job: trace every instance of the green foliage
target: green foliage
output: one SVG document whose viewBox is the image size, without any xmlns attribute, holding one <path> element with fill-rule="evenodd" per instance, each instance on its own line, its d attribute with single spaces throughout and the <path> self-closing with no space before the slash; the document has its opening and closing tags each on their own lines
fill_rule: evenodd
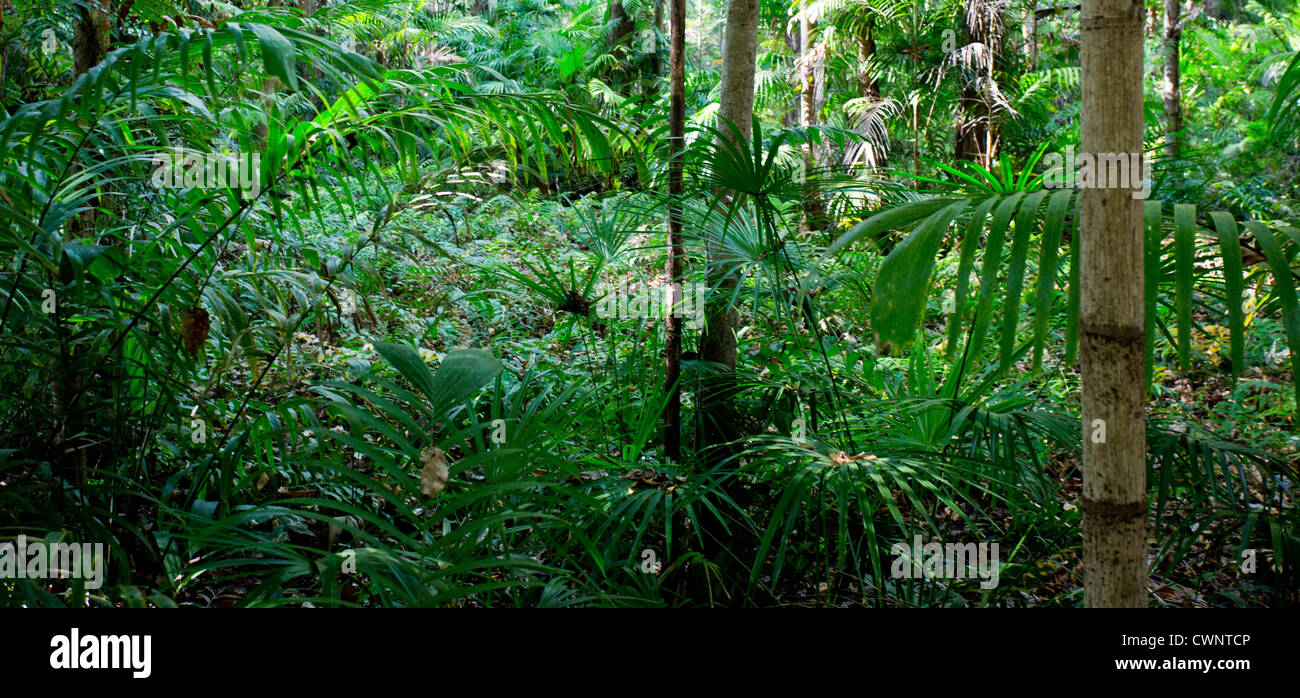
<svg viewBox="0 0 1300 698">
<path fill-rule="evenodd" d="M 317 8 L 137 3 L 114 19 L 107 55 L 79 76 L 70 50 L 85 3 L 14 2 L 0 25 L 0 254 L 0 405 L 0 539 L 25 532 L 51 541 L 106 542 L 112 556 L 107 587 L 0 579 L 0 606 L 304 606 L 1075 605 L 1079 604 L 1078 224 L 1074 189 L 1044 189 L 1043 154 L 1077 139 L 1077 59 L 1068 12 L 1043 18 L 1033 61 L 1011 18 L 991 69 L 975 44 L 943 48 L 967 9 L 959 4 L 857 0 L 763 5 L 752 138 L 715 119 L 724 19 L 720 3 L 692 6 L 687 78 L 686 194 L 667 197 L 666 43 L 649 2 L 623 2 L 634 32 L 616 40 L 608 3 L 507 0 L 470 10 L 401 0 L 349 0 Z M 1238 20 L 1198 19 L 1184 35 L 1186 145 L 1178 159 L 1164 157 L 1158 100 L 1150 93 L 1147 153 L 1156 168 L 1144 223 L 1153 579 L 1192 605 L 1278 605 L 1296 602 L 1296 425 L 1300 347 L 1295 196 L 1296 18 L 1251 4 Z M 663 454 L 666 340 L 662 313 L 594 314 L 608 293 L 663 290 L 670 203 L 682 204 L 687 284 L 707 288 L 707 311 L 736 310 L 739 359 L 731 376 L 700 358 L 700 324 L 684 323 L 682 463 Z M 916 538 L 1001 543 L 1000 586 L 983 590 L 975 580 L 897 578 L 891 549 Z M 952 124 L 984 109 L 998 156 L 985 164 L 952 162 Z M 725 384 L 731 444 L 710 443 L 701 390 Z M 813 123 L 798 124 L 798 60 L 812 65 Z M 785 34 L 800 13 L 814 21 L 810 45 L 792 49 Z M 256 157 L 248 176 L 209 177 L 219 163 Z M 1260 552 L 1261 573 L 1248 578 L 1238 564 L 1247 550 Z M 180 181 L 166 183 L 169 156 L 183 164 Z"/>
</svg>

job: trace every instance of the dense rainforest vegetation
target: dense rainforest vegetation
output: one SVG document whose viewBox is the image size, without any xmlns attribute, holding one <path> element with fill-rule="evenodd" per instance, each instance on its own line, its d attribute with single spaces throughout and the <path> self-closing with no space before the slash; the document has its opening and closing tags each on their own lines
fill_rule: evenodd
<svg viewBox="0 0 1300 698">
<path fill-rule="evenodd" d="M 1300 585 L 1300 403 L 1300 8 L 1282 0 L 677 0 L 0 0 L 0 602 L 7 606 L 1172 606 L 1295 606 Z M 30 567 L 23 550 L 102 543 L 103 561 L 79 571 Z"/>
</svg>

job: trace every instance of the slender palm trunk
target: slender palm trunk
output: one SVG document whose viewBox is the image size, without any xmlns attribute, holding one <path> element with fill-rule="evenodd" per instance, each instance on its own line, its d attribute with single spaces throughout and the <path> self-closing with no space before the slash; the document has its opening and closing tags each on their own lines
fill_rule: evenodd
<svg viewBox="0 0 1300 698">
<path fill-rule="evenodd" d="M 801 96 L 800 125 L 806 128 L 818 124 L 817 78 L 814 66 L 817 56 L 812 39 L 814 24 L 807 13 L 800 13 L 800 41 L 801 45 L 800 74 Z M 811 230 L 821 229 L 825 222 L 824 210 L 820 198 L 807 179 L 804 180 L 803 205 L 806 229 Z M 812 173 L 819 165 L 819 152 L 809 140 L 804 146 L 805 173 Z"/>
<path fill-rule="evenodd" d="M 783 32 L 783 37 L 787 48 L 795 59 L 797 65 L 802 55 L 799 30 L 787 24 Z M 783 116 L 782 125 L 787 128 L 792 128 L 798 126 L 800 121 L 802 98 L 801 93 L 794 101 L 790 108 Z"/>
<path fill-rule="evenodd" d="M 648 64 L 648 75 L 643 75 L 642 86 L 642 92 L 647 103 L 652 103 L 658 100 L 659 79 L 662 73 L 662 69 L 658 39 L 658 33 L 663 24 L 664 6 L 663 0 L 656 0 L 653 18 L 653 25 L 650 30 L 655 36 L 644 49 L 650 52 Z"/>
<path fill-rule="evenodd" d="M 1142 202 L 1131 195 L 1142 183 L 1130 181 L 1129 187 L 1089 188 L 1080 191 L 1081 281 L 1080 322 L 1084 477 L 1083 498 L 1083 544 L 1086 606 L 1092 607 L 1142 607 L 1147 605 L 1147 578 L 1144 379 L 1143 228 Z M 1089 153 L 1141 153 L 1143 144 L 1143 0 L 1083 0 L 1081 24 L 1082 150 Z"/>
<path fill-rule="evenodd" d="M 758 0 L 729 0 L 722 66 L 720 107 L 718 112 L 720 129 L 730 137 L 730 123 L 737 127 L 741 148 L 748 147 L 753 114 L 755 63 L 757 46 Z M 717 292 L 711 295 L 705 329 L 701 341 L 700 351 L 701 359 L 721 364 L 728 370 L 734 370 L 737 357 L 735 330 L 739 316 L 730 306 L 730 295 L 736 284 L 733 278 L 721 280 Z M 707 252 L 710 271 L 715 270 L 718 262 L 717 252 L 710 246 Z"/>
<path fill-rule="evenodd" d="M 717 461 L 723 453 L 714 447 L 737 437 L 733 408 L 730 402 L 737 359 L 737 340 L 735 332 L 740 318 L 730 302 L 737 283 L 734 276 L 724 275 L 721 267 L 723 259 L 718 242 L 706 242 L 707 278 L 713 290 L 706 303 L 706 323 L 700 339 L 699 352 L 701 360 L 717 363 L 724 371 L 702 382 L 698 402 L 700 434 L 708 459 Z M 719 116 L 719 127 L 728 139 L 737 138 L 736 145 L 747 151 L 752 132 L 755 68 L 757 46 L 758 0 L 729 0 L 723 54 Z"/>
<path fill-rule="evenodd" d="M 869 65 L 875 58 L 877 47 L 874 34 L 874 17 L 868 16 L 863 23 L 858 36 L 858 76 L 859 96 L 865 98 L 878 99 L 880 95 L 879 84 L 875 77 L 869 69 Z"/>
<path fill-rule="evenodd" d="M 683 274 L 682 213 L 680 198 L 683 188 L 685 109 L 684 77 L 685 37 L 685 0 L 671 0 L 670 39 L 670 127 L 671 157 L 669 165 L 669 193 L 670 197 L 668 246 L 670 253 L 668 268 L 669 282 L 674 289 L 680 288 Z M 670 393 L 665 413 L 665 456 L 672 460 L 680 460 L 680 371 L 682 339 L 682 319 L 670 307 L 666 321 L 666 390 Z M 673 292 L 674 307 L 681 294 Z"/>
<path fill-rule="evenodd" d="M 1166 118 L 1167 154 L 1172 158 L 1179 158 L 1181 149 L 1180 136 L 1183 126 L 1180 79 L 1180 43 L 1182 30 L 1180 22 L 1180 0 L 1164 0 L 1164 80 L 1162 88 L 1162 94 Z"/>
<path fill-rule="evenodd" d="M 110 46 L 112 4 L 106 1 L 100 4 L 89 4 L 81 6 L 78 20 L 75 26 L 73 43 L 74 65 L 77 75 L 82 75 L 105 59 Z M 70 237 L 92 236 L 95 225 L 95 208 L 103 202 L 97 197 L 89 200 L 90 207 L 70 219 L 68 223 Z"/>
<path fill-rule="evenodd" d="M 877 53 L 877 45 L 874 33 L 874 17 L 869 14 L 859 26 L 857 37 L 857 72 L 858 96 L 874 104 L 880 102 L 880 87 L 872 66 Z M 873 144 L 866 151 L 864 163 L 878 169 L 883 169 L 886 164 L 885 150 L 877 150 Z"/>
<path fill-rule="evenodd" d="M 1030 20 L 1031 24 L 1030 35 L 1030 61 L 1029 65 L 1031 70 L 1037 70 L 1039 53 L 1037 41 L 1038 29 L 1038 20 L 1037 1 L 1033 0 L 1030 7 Z"/>
</svg>

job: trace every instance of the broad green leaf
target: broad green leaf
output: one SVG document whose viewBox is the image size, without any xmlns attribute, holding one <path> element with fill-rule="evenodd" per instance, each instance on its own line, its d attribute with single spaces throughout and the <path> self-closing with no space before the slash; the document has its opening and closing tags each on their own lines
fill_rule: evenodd
<svg viewBox="0 0 1300 698">
<path fill-rule="evenodd" d="M 949 361 L 954 356 L 961 330 L 964 307 L 969 289 L 969 278 L 985 221 L 989 213 L 1000 197 L 994 196 L 986 199 L 972 214 L 967 225 L 960 255 L 953 301 L 953 311 L 948 320 L 948 333 L 946 354 Z"/>
<path fill-rule="evenodd" d="M 1300 413 L 1300 301 L 1297 297 L 1295 281 L 1283 250 L 1268 227 L 1258 222 L 1251 221 L 1244 223 L 1260 244 L 1261 249 L 1267 259 L 1274 278 L 1273 295 L 1277 297 L 1283 308 L 1283 316 L 1293 371 L 1293 382 L 1296 393 L 1297 413 Z"/>
<path fill-rule="evenodd" d="M 1005 240 L 1006 231 L 1016 207 L 1024 196 L 1022 191 L 1007 198 L 995 209 L 985 247 L 979 299 L 971 333 L 971 350 L 967 353 L 970 360 L 979 361 L 992 313 L 993 298 Z"/>
<path fill-rule="evenodd" d="M 256 35 L 262 52 L 264 66 L 268 74 L 278 78 L 292 89 L 297 91 L 298 87 L 295 66 L 295 50 L 293 44 L 278 31 L 270 26 L 256 23 L 248 23 L 247 27 Z"/>
<path fill-rule="evenodd" d="M 1080 288 L 1080 237 L 1077 223 L 1079 219 L 1079 202 L 1076 196 L 1075 207 L 1074 224 L 1071 229 L 1070 277 L 1067 307 L 1066 351 L 1064 361 L 1065 368 L 1073 367 L 1077 356 L 1080 301 L 1081 297 Z"/>
<path fill-rule="evenodd" d="M 954 199 L 937 197 L 909 203 L 880 212 L 860 222 L 838 239 L 823 254 L 828 258 L 840 249 L 862 237 L 873 241 L 883 232 L 905 226 L 915 221 L 926 217 L 953 203 Z"/>
<path fill-rule="evenodd" d="M 486 349 L 458 349 L 447 353 L 433 378 L 439 399 L 451 403 L 460 402 L 491 381 L 503 370 L 503 365 Z"/>
<path fill-rule="evenodd" d="M 1218 234 L 1223 262 L 1223 270 L 1225 285 L 1225 298 L 1230 336 L 1232 369 L 1234 382 L 1244 367 L 1244 331 L 1242 256 L 1236 222 L 1230 213 L 1220 211 L 1209 214 Z"/>
<path fill-rule="evenodd" d="M 380 355 L 397 369 L 399 373 L 432 402 L 434 402 L 436 393 L 433 374 L 414 348 L 404 345 L 380 342 L 374 344 L 375 349 Z"/>
<path fill-rule="evenodd" d="M 914 231 L 890 252 L 881 266 L 872 299 L 871 312 L 873 327 L 883 341 L 902 346 L 911 339 L 924 314 L 931 279 L 935 265 L 935 248 L 950 224 L 968 205 L 965 200 L 960 200 L 933 214 L 916 227 Z"/>
<path fill-rule="evenodd" d="M 1052 194 L 1044 221 L 1039 265 L 1034 324 L 1032 367 L 1035 372 L 1041 370 L 1057 274 L 1057 264 L 1061 234 L 1073 191 L 1069 188 Z"/>
<path fill-rule="evenodd" d="M 1026 197 L 1015 218 L 1015 227 L 1009 263 L 1002 327 L 1001 355 L 999 365 L 999 372 L 1005 372 L 1010 368 L 1013 360 L 1025 271 L 1027 264 L 1029 244 L 1038 210 L 1049 190 L 1043 189 L 1030 194 Z"/>
</svg>

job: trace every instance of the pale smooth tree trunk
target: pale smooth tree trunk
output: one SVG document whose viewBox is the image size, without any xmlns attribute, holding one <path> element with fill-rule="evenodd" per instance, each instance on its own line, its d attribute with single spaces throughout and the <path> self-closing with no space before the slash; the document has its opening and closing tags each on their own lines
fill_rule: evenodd
<svg viewBox="0 0 1300 698">
<path fill-rule="evenodd" d="M 1164 79 L 1162 87 L 1162 94 L 1166 119 L 1166 133 L 1167 137 L 1166 152 L 1171 158 L 1179 158 L 1181 149 L 1179 132 L 1183 129 L 1180 77 L 1180 43 L 1182 31 L 1180 20 L 1180 0 L 1164 0 Z"/>
<path fill-rule="evenodd" d="M 799 76 L 801 90 L 800 125 L 806 128 L 818 124 L 819 111 L 817 102 L 818 80 L 814 69 L 817 55 L 812 38 L 814 23 L 806 11 L 799 14 L 801 51 Z M 824 212 L 820 199 L 811 186 L 805 186 L 803 206 L 805 216 L 805 227 L 810 230 L 819 229 L 824 225 Z M 804 145 L 805 172 L 812 173 L 819 165 L 819 152 L 809 140 Z"/>
<path fill-rule="evenodd" d="M 1022 25 L 1022 32 L 1024 43 L 1024 50 L 1028 68 L 1031 71 L 1037 70 L 1038 55 L 1037 38 L 1037 0 L 1029 0 L 1027 4 L 1027 12 L 1025 21 Z"/>
<path fill-rule="evenodd" d="M 1148 568 L 1145 520 L 1147 511 L 1145 473 L 1143 223 L 1142 201 L 1131 196 L 1141 186 L 1140 173 L 1132 173 L 1127 186 L 1087 188 L 1080 190 L 1081 282 L 1080 326 L 1083 438 L 1083 551 L 1086 607 L 1147 607 Z M 1081 23 L 1082 151 L 1090 153 L 1141 153 L 1143 145 L 1143 0 L 1083 0 Z"/>
<path fill-rule="evenodd" d="M 724 38 L 720 104 L 718 113 L 721 123 L 728 121 L 734 122 L 747 142 L 751 134 L 751 124 L 753 113 L 758 21 L 758 0 L 729 0 L 727 8 L 726 27 Z"/>
<path fill-rule="evenodd" d="M 816 123 L 815 110 L 815 87 L 813 73 L 812 23 L 806 12 L 800 12 L 800 36 L 801 54 L 799 64 L 799 70 L 801 105 L 800 125 L 806 127 Z M 811 146 L 807 146 L 809 160 L 811 160 Z"/>
<path fill-rule="evenodd" d="M 740 147 L 747 148 L 752 134 L 751 124 L 753 115 L 755 68 L 757 44 L 758 14 L 758 0 L 729 0 L 724 43 L 719 115 L 719 129 L 730 138 L 732 133 L 728 123 L 735 124 L 741 138 Z M 701 338 L 700 351 L 701 360 L 720 363 L 728 370 L 734 370 L 737 357 L 735 331 L 739 315 L 728 305 L 735 280 L 730 278 L 719 287 L 710 300 L 705 329 Z M 715 251 L 708 249 L 710 269 L 716 261 Z"/>
<path fill-rule="evenodd" d="M 685 0 L 671 0 L 670 18 L 670 123 L 671 159 L 669 165 L 669 193 L 670 197 L 668 246 L 670 255 L 668 266 L 669 282 L 674 289 L 679 288 L 683 275 L 684 248 L 682 240 L 682 211 L 680 198 L 683 188 L 685 112 L 684 72 L 685 58 Z M 666 387 L 669 397 L 665 412 L 665 457 L 674 461 L 680 460 L 680 371 L 683 319 L 669 308 L 666 321 Z M 681 301 L 681 294 L 673 293 L 673 303 Z"/>
<path fill-rule="evenodd" d="M 736 329 L 739 323 L 739 314 L 730 303 L 737 283 L 734 276 L 723 276 L 719 267 L 722 257 L 715 243 L 706 241 L 707 277 L 713 290 L 706 303 L 706 323 L 699 342 L 699 359 L 721 365 L 723 372 L 701 381 L 697 411 L 699 415 L 700 433 L 707 459 L 715 462 L 723 457 L 722 451 L 711 447 L 734 440 L 737 436 L 734 411 L 730 402 L 737 357 Z M 758 0 L 729 0 L 724 41 L 718 126 L 728 139 L 739 136 L 738 146 L 747 152 L 752 134 L 752 126 L 758 23 Z M 731 123 L 740 133 L 732 132 Z"/>
</svg>

